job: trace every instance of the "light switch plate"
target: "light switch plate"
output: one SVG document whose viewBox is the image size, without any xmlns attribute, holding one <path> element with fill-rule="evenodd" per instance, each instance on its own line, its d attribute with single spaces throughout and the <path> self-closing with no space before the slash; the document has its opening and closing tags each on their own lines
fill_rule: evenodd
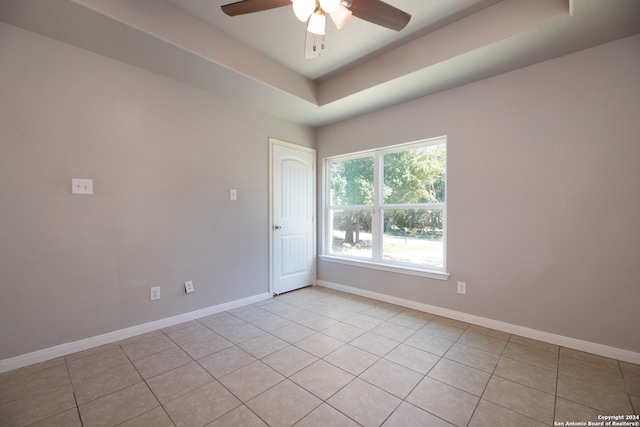
<svg viewBox="0 0 640 427">
<path fill-rule="evenodd" d="M 72 178 L 72 194 L 90 195 L 93 194 L 92 179 L 80 179 Z"/>
<path fill-rule="evenodd" d="M 230 200 L 234 201 L 237 200 L 237 190 L 235 189 L 230 189 Z"/>
<path fill-rule="evenodd" d="M 460 294 L 466 294 L 466 282 L 457 282 L 457 293 Z"/>
</svg>

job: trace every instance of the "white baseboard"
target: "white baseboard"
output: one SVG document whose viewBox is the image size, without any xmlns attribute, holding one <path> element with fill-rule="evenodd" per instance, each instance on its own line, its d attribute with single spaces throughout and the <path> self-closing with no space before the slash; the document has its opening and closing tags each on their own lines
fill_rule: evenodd
<svg viewBox="0 0 640 427">
<path fill-rule="evenodd" d="M 478 316 L 391 296 L 325 281 L 318 280 L 316 285 L 328 288 L 378 300 L 421 311 L 505 332 L 565 347 L 627 362 L 636 364 L 640 364 L 640 353 L 586 341 L 528 328 Z"/>
<path fill-rule="evenodd" d="M 271 297 L 269 293 L 264 293 L 253 296 L 214 306 L 131 327 L 84 339 L 51 347 L 0 361 L 0 373 L 16 369 L 33 364 L 42 362 L 73 353 L 96 347 L 167 327 L 250 304 L 265 300 Z"/>
</svg>

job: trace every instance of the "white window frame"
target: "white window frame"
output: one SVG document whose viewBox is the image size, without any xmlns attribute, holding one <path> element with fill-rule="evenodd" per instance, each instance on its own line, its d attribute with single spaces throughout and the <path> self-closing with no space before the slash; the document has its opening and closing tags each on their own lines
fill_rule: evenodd
<svg viewBox="0 0 640 427">
<path fill-rule="evenodd" d="M 322 203 L 323 207 L 321 260 L 325 261 L 424 277 L 442 280 L 447 280 L 449 276 L 446 269 L 447 263 L 447 203 L 448 195 L 447 178 L 447 165 L 445 165 L 445 200 L 441 203 L 395 204 L 384 204 L 383 193 L 383 170 L 382 166 L 384 154 L 412 149 L 425 146 L 445 144 L 445 157 L 447 153 L 447 136 L 441 136 L 392 146 L 323 158 L 323 174 Z M 343 161 L 370 156 L 374 159 L 374 202 L 372 206 L 361 206 L 372 209 L 372 236 L 373 243 L 371 260 L 345 255 L 330 253 L 332 228 L 330 222 L 331 210 L 338 210 L 342 208 L 354 208 L 358 206 L 331 206 L 330 162 L 338 160 Z M 382 211 L 392 209 L 413 209 L 411 208 L 428 209 L 442 209 L 443 214 L 443 266 L 441 270 L 436 267 L 424 267 L 414 264 L 395 262 L 383 258 L 382 231 Z"/>
</svg>

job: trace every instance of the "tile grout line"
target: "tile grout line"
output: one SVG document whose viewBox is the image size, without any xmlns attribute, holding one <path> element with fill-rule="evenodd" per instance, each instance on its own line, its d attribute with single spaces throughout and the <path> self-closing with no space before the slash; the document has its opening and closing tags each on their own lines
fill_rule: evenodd
<svg viewBox="0 0 640 427">
<path fill-rule="evenodd" d="M 75 408 L 74 408 L 78 415 L 78 419 L 80 420 L 81 425 L 85 425 L 82 419 L 75 389 L 73 385 L 73 381 L 72 381 L 67 358 L 63 356 L 66 371 L 71 388 L 74 400 L 75 406 Z"/>
<path fill-rule="evenodd" d="M 124 348 L 122 344 L 118 343 L 122 351 L 125 355 L 142 380 L 149 391 L 154 397 L 159 405 L 151 409 L 140 414 L 135 415 L 134 417 L 124 421 L 119 424 L 130 421 L 153 410 L 158 407 L 160 407 L 175 426 L 175 422 L 174 421 L 164 407 L 157 395 L 149 385 L 146 379 L 142 375 L 138 369 L 134 362 Z M 177 345 L 161 328 L 160 333 L 172 342 Z M 151 356 L 165 350 L 162 350 L 157 352 L 150 354 L 140 358 L 141 360 L 145 357 Z M 155 377 L 151 377 L 150 379 Z"/>
</svg>

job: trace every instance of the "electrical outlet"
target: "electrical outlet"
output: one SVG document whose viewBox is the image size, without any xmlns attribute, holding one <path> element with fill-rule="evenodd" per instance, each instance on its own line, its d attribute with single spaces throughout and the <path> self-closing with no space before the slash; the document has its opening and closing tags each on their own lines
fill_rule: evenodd
<svg viewBox="0 0 640 427">
<path fill-rule="evenodd" d="M 152 300 L 159 300 L 161 295 L 161 293 L 160 286 L 154 286 L 156 287 L 151 287 L 150 298 Z"/>
<path fill-rule="evenodd" d="M 92 179 L 82 179 L 72 178 L 72 194 L 78 194 L 89 195 L 93 194 Z"/>
<path fill-rule="evenodd" d="M 193 292 L 194 290 L 194 286 L 192 281 L 191 280 L 184 283 L 185 291 L 187 294 Z"/>
<path fill-rule="evenodd" d="M 457 293 L 462 294 L 466 294 L 466 283 L 464 282 L 457 282 Z"/>
</svg>

